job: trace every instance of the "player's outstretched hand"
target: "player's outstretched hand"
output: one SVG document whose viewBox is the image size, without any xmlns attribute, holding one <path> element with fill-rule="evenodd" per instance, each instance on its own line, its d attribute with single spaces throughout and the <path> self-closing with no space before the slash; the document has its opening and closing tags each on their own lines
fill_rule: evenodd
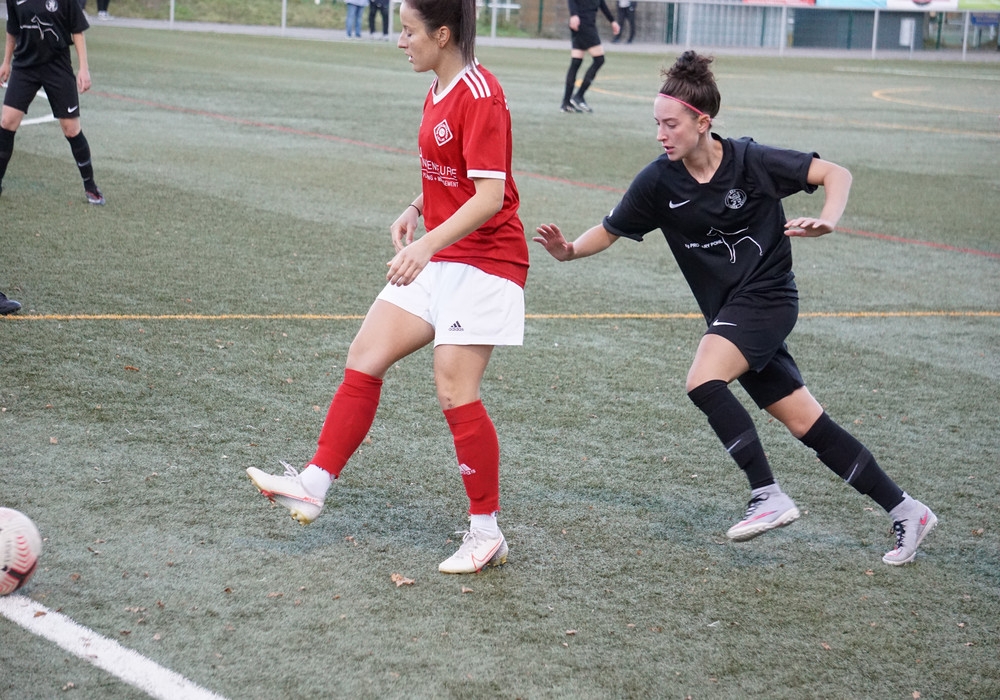
<svg viewBox="0 0 1000 700">
<path fill-rule="evenodd" d="M 785 226 L 785 235 L 791 237 L 818 237 L 829 233 L 834 230 L 834 224 L 828 221 L 822 219 L 806 217 L 800 217 L 789 220 Z"/>
<path fill-rule="evenodd" d="M 567 241 L 556 224 L 543 224 L 536 227 L 536 232 L 541 235 L 533 238 L 533 241 L 541 243 L 551 255 L 558 260 L 563 261 L 571 260 L 574 253 L 573 243 Z"/>
</svg>

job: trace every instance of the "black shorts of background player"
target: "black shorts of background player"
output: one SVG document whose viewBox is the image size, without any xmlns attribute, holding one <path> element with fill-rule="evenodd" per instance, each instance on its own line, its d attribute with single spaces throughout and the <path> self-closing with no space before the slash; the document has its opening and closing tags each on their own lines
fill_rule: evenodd
<svg viewBox="0 0 1000 700">
<path fill-rule="evenodd" d="M 585 100 L 584 96 L 604 62 L 604 52 L 596 26 L 596 14 L 599 9 L 611 24 L 613 32 L 617 37 L 620 28 L 604 0 L 568 0 L 570 16 L 569 25 L 571 32 L 571 62 L 567 73 L 563 100 L 560 108 L 562 112 L 593 112 Z M 593 60 L 575 94 L 577 74 L 586 53 L 590 54 Z"/>
<path fill-rule="evenodd" d="M 722 101 L 708 58 L 687 50 L 667 72 L 652 109 L 663 154 L 637 175 L 620 201 L 604 219 L 570 244 L 555 224 L 539 225 L 537 241 L 558 260 L 571 260 L 597 254 L 622 238 L 640 240 L 653 229 L 661 230 L 708 323 L 687 374 L 686 389 L 691 400 L 706 416 L 709 424 L 749 482 L 751 496 L 742 519 L 726 531 L 729 538 L 739 542 L 789 524 L 799 518 L 799 509 L 776 481 L 750 414 L 728 387 L 737 379 L 757 405 L 782 423 L 832 471 L 888 512 L 897 543 L 881 560 L 895 566 L 912 562 L 921 541 L 936 526 L 937 518 L 927 506 L 907 494 L 883 471 L 870 451 L 830 417 L 805 386 L 800 371 L 784 343 L 798 316 L 798 294 L 792 270 L 791 237 L 818 237 L 832 232 L 846 208 L 852 177 L 847 169 L 809 153 L 766 146 L 749 139 L 722 138 L 710 131 Z M 819 216 L 787 219 L 780 200 L 799 192 L 812 193 L 821 186 L 825 197 Z"/>
<path fill-rule="evenodd" d="M 7 0 L 7 36 L 3 62 L 0 66 L 0 82 L 7 83 L 0 120 L 0 188 L 13 152 L 15 134 L 38 91 L 44 87 L 54 117 L 58 120 L 70 147 L 82 178 L 87 202 L 101 206 L 106 202 L 94 179 L 90 146 L 81 129 L 79 94 L 91 89 L 91 82 L 84 31 L 90 26 L 79 3 L 73 0 Z M 69 48 L 70 43 L 75 47 L 80 70 L 74 75 Z"/>
</svg>

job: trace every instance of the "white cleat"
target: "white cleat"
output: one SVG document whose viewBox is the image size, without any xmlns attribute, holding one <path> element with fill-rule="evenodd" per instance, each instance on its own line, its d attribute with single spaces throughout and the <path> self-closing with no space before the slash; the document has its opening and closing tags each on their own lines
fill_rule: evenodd
<svg viewBox="0 0 1000 700">
<path fill-rule="evenodd" d="M 773 529 L 785 526 L 800 518 L 800 512 L 793 502 L 783 491 L 774 492 L 762 492 L 754 494 L 748 504 L 743 519 L 728 530 L 726 534 L 729 539 L 736 541 L 746 541 Z"/>
<path fill-rule="evenodd" d="M 499 566 L 506 563 L 509 550 L 504 537 L 498 530 L 498 536 L 492 536 L 480 530 L 471 530 L 463 534 L 463 542 L 457 552 L 439 565 L 439 572 L 450 574 L 468 574 L 475 573 L 488 566 Z"/>
<path fill-rule="evenodd" d="M 938 519 L 932 511 L 920 502 L 908 497 L 911 502 L 904 512 L 894 517 L 893 530 L 896 537 L 896 547 L 883 556 L 883 562 L 890 565 L 901 565 L 914 561 L 918 547 L 926 536 L 936 526 Z M 893 513 L 898 511 L 894 508 Z"/>
<path fill-rule="evenodd" d="M 303 525 L 307 525 L 317 518 L 323 507 L 325 498 L 315 496 L 309 493 L 302 484 L 299 472 L 291 465 L 281 462 L 285 469 L 284 475 L 273 475 L 251 466 L 246 471 L 255 487 L 269 500 L 285 507 L 290 511 L 291 517 Z"/>
</svg>

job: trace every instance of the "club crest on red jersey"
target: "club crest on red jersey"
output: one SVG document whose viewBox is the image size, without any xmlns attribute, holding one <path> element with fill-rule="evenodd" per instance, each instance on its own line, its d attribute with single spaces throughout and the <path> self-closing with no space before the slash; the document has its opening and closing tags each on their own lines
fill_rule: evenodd
<svg viewBox="0 0 1000 700">
<path fill-rule="evenodd" d="M 433 131 L 436 142 L 439 147 L 451 141 L 453 137 L 453 133 L 446 119 L 442 121 L 434 127 Z"/>
</svg>

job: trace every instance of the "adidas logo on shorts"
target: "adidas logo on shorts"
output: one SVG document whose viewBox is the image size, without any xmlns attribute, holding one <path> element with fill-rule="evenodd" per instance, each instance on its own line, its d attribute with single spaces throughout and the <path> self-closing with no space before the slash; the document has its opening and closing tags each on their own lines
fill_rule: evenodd
<svg viewBox="0 0 1000 700">
<path fill-rule="evenodd" d="M 457 332 L 461 332 L 465 330 L 463 328 L 461 325 L 457 320 L 451 327 L 450 325 L 449 331 Z"/>
</svg>

